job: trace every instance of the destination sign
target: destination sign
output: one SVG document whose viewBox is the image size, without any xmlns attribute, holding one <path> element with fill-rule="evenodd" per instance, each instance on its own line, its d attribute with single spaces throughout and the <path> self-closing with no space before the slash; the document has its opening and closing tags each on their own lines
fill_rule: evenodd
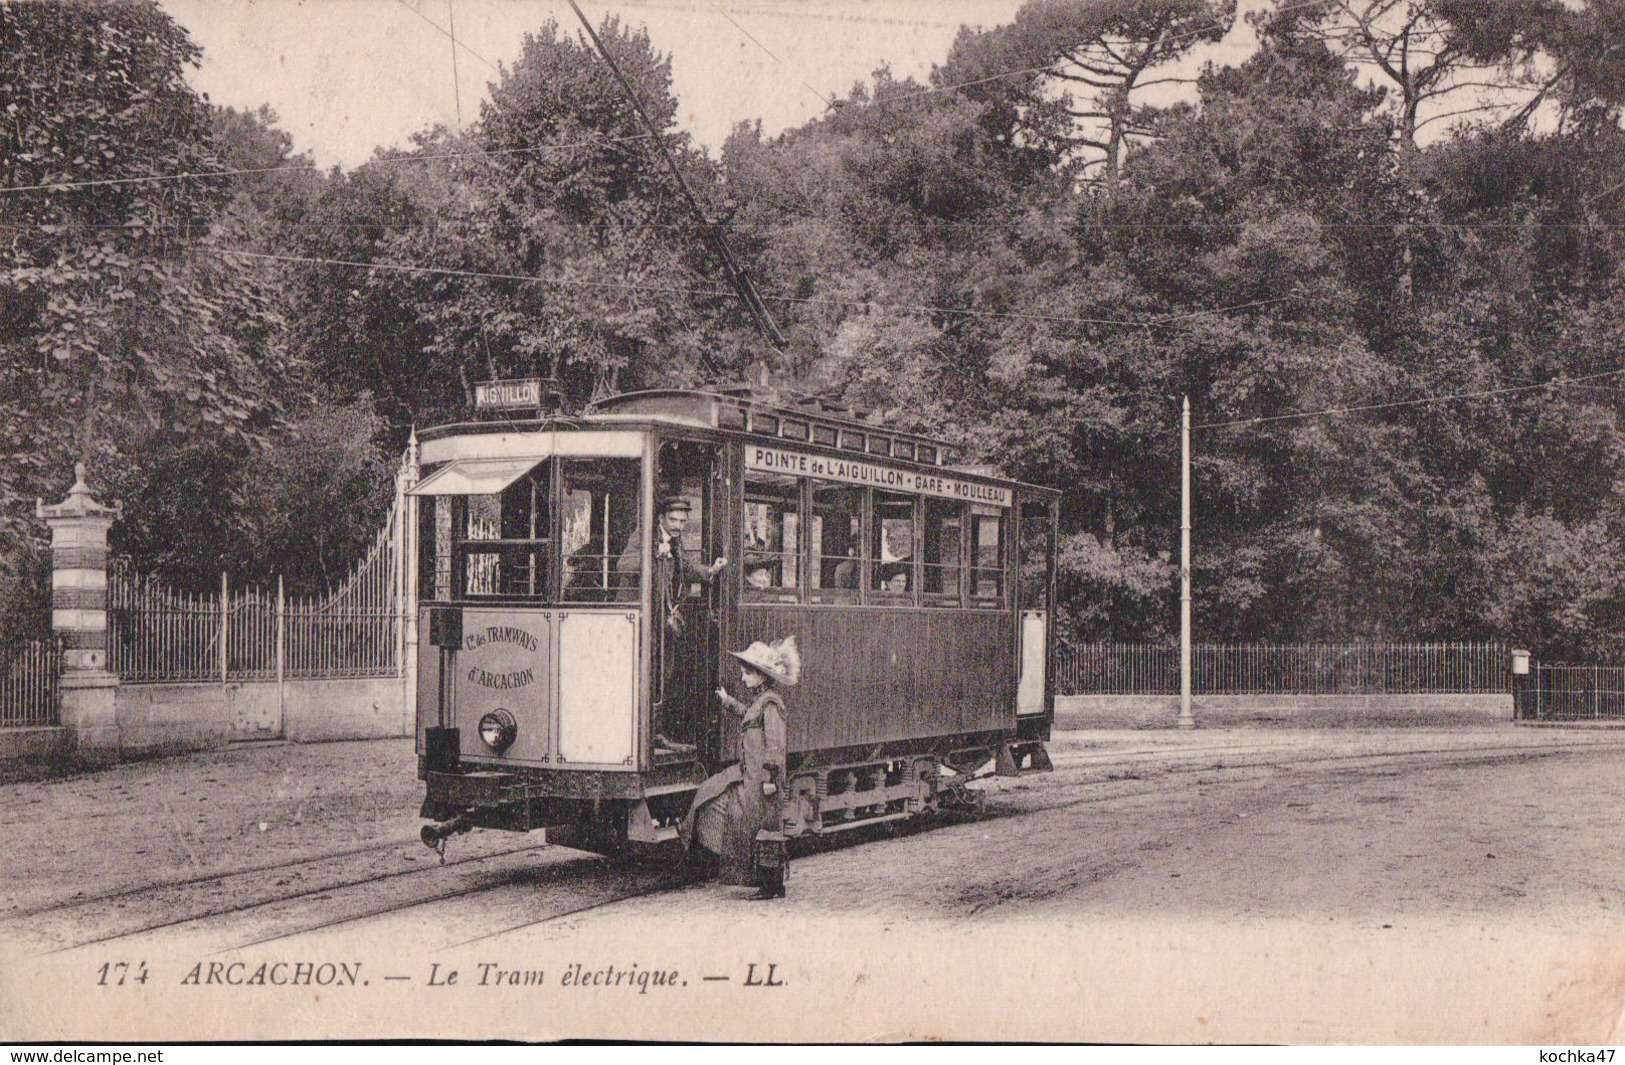
<svg viewBox="0 0 1625 1065">
<path fill-rule="evenodd" d="M 489 381 L 475 384 L 475 408 L 482 409 L 539 408 L 542 404 L 542 380 L 537 378 Z"/>
<path fill-rule="evenodd" d="M 1007 488 L 976 483 L 931 471 L 907 471 L 867 461 L 796 452 L 752 444 L 746 448 L 747 469 L 793 475 L 798 475 L 1005 507 L 1011 506 L 1011 491 Z"/>
</svg>

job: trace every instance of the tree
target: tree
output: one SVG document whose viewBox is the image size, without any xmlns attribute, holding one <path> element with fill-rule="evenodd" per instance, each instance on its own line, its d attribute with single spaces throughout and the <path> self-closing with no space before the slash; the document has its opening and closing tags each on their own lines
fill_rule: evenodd
<svg viewBox="0 0 1625 1065">
<path fill-rule="evenodd" d="M 317 267 L 305 273 L 306 348 L 325 376 L 348 391 L 373 391 L 397 425 L 457 411 L 467 402 L 470 381 L 498 376 L 555 376 L 572 410 L 612 390 L 733 378 L 760 354 L 703 243 L 703 231 L 684 205 L 625 93 L 587 41 L 549 22 L 525 39 L 520 60 L 502 72 L 476 126 L 465 135 L 428 130 L 413 152 L 376 159 L 325 198 L 317 213 L 373 222 L 357 232 L 316 230 L 311 252 L 318 257 L 381 264 L 370 271 L 351 266 Z M 676 101 L 671 95 L 669 61 L 654 51 L 647 35 L 608 19 L 599 31 L 694 188 L 714 208 L 716 173 L 675 129 Z"/>
<path fill-rule="evenodd" d="M 966 428 L 980 424 L 992 395 L 985 386 L 991 332 L 983 327 L 977 308 L 996 309 L 1021 282 L 1022 268 L 1011 236 L 1021 228 L 1026 196 L 1038 212 L 1065 188 L 1064 178 L 1035 164 L 1031 150 L 1000 137 L 986 120 L 989 106 L 958 95 L 928 93 L 913 80 L 898 81 L 884 68 L 829 115 L 768 142 L 754 127 L 739 128 L 723 148 L 723 170 L 738 213 L 733 218 L 741 250 L 760 270 L 764 290 L 787 297 L 775 306 L 790 337 L 796 384 L 918 428 L 962 437 Z"/>
<path fill-rule="evenodd" d="M 306 153 L 294 153 L 291 135 L 277 127 L 278 115 L 266 104 L 253 111 L 238 111 L 229 107 L 213 109 L 211 140 L 224 168 L 238 172 L 230 178 L 231 198 L 217 222 L 216 236 L 229 241 L 234 247 L 267 251 L 297 250 L 299 231 L 307 226 L 312 207 L 328 183 Z"/>
<path fill-rule="evenodd" d="M 1317 4 L 1290 4 L 1267 10 L 1257 20 L 1264 35 L 1312 36 L 1326 43 L 1333 53 L 1390 90 L 1393 129 L 1403 149 L 1415 150 L 1420 132 L 1430 124 L 1486 114 L 1525 119 L 1548 88 L 1531 63 L 1566 15 L 1559 0 L 1322 0 Z"/>
<path fill-rule="evenodd" d="M 269 445 L 241 467 L 233 485 L 238 570 L 263 578 L 281 574 L 289 591 L 310 594 L 336 588 L 372 544 L 387 512 L 396 464 L 382 443 L 387 437 L 387 424 L 375 411 L 368 395 L 347 401 L 325 398 L 291 414 Z"/>
<path fill-rule="evenodd" d="M 1235 0 L 1027 0 L 1009 25 L 982 32 L 962 30 L 945 65 L 933 74 L 935 82 L 945 85 L 967 83 L 964 91 L 974 99 L 994 101 L 1037 146 L 1069 141 L 1074 151 L 1085 150 L 1085 169 L 1101 167 L 1107 182 L 1116 180 L 1131 145 L 1155 136 L 1157 108 L 1139 102 L 1145 91 L 1193 80 L 1188 74 L 1175 72 L 1177 64 L 1201 44 L 1216 42 L 1226 35 L 1235 16 Z M 1059 129 L 1058 117 L 1067 121 L 1071 130 Z"/>
<path fill-rule="evenodd" d="M 24 516 L 35 496 L 60 496 L 75 459 L 88 458 L 93 484 L 101 494 L 138 500 L 166 457 L 200 447 L 240 456 L 256 445 L 277 417 L 279 383 L 288 376 L 274 294 L 263 275 L 227 262 L 201 247 L 232 191 L 226 179 L 188 176 L 219 171 L 210 107 L 183 79 L 201 53 L 186 33 L 151 0 L 0 5 L 0 225 L 0 401 L 7 461 L 0 465 L 1 554 L 26 551 L 38 532 Z M 131 505 L 122 526 L 140 540 L 153 514 Z"/>
</svg>

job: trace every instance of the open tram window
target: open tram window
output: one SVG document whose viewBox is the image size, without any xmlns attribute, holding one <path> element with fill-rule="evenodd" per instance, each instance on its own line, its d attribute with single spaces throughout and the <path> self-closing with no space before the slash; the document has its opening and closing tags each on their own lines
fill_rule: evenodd
<svg viewBox="0 0 1625 1065">
<path fill-rule="evenodd" d="M 972 505 L 970 519 L 970 539 L 971 569 L 970 592 L 973 606 L 994 607 L 1002 605 L 1005 573 L 1004 568 L 1003 511 L 997 508 L 978 505 Z"/>
<path fill-rule="evenodd" d="M 873 497 L 873 520 L 869 555 L 871 600 L 878 602 L 904 603 L 913 601 L 915 588 L 915 523 L 916 501 L 914 497 L 875 490 Z"/>
<path fill-rule="evenodd" d="M 447 601 L 453 599 L 453 497 L 438 496 L 423 500 L 419 509 L 420 571 L 419 596 L 426 601 Z"/>
<path fill-rule="evenodd" d="M 552 540 L 548 536 L 548 465 L 543 463 L 498 493 L 436 498 L 436 512 L 447 501 L 451 531 L 452 597 L 544 598 L 548 593 L 548 555 Z"/>
<path fill-rule="evenodd" d="M 452 535 L 444 539 L 436 537 L 437 562 L 445 542 L 450 541 L 450 597 L 543 598 L 547 595 L 548 558 L 550 546 L 548 510 L 548 467 L 545 462 L 496 493 L 436 498 L 437 525 L 445 503 Z"/>
<path fill-rule="evenodd" d="M 413 493 L 422 497 L 419 521 L 420 551 L 420 592 L 425 599 L 444 601 L 462 598 L 541 598 L 548 593 L 547 582 L 551 570 L 549 510 L 550 465 L 543 460 L 518 458 L 445 463 L 423 479 Z"/>
<path fill-rule="evenodd" d="M 811 490 L 811 511 L 808 535 L 809 557 L 809 589 L 815 602 L 856 602 L 861 578 L 862 515 L 865 489 L 813 483 Z"/>
<path fill-rule="evenodd" d="M 582 602 L 638 599 L 641 584 L 642 554 L 637 545 L 640 480 L 637 459 L 570 459 L 560 461 L 560 539 L 564 573 L 560 596 L 563 601 Z"/>
<path fill-rule="evenodd" d="M 948 499 L 927 498 L 924 502 L 923 568 L 923 593 L 925 602 L 940 605 L 959 605 L 963 584 L 964 505 Z"/>
<path fill-rule="evenodd" d="M 659 452 L 655 476 L 656 511 L 654 518 L 655 553 L 660 554 L 662 542 L 679 553 L 684 564 L 676 567 L 673 576 L 677 583 L 670 591 L 679 592 L 679 598 L 692 602 L 704 596 L 705 581 L 698 577 L 694 567 L 702 567 L 716 557 L 728 554 L 720 549 L 711 551 L 713 530 L 708 510 L 708 481 L 715 471 L 716 446 L 687 440 L 671 440 L 663 443 Z M 677 510 L 671 510 L 667 504 L 676 504 Z"/>
<path fill-rule="evenodd" d="M 1050 506 L 1046 502 L 1027 500 L 1021 505 L 1019 532 L 1020 567 L 1017 591 L 1019 608 L 1024 610 L 1047 609 L 1052 545 L 1053 522 Z"/>
<path fill-rule="evenodd" d="M 748 601 L 794 602 L 799 599 L 800 499 L 799 481 L 796 477 L 750 474 L 746 478 L 743 555 L 743 598 Z"/>
</svg>

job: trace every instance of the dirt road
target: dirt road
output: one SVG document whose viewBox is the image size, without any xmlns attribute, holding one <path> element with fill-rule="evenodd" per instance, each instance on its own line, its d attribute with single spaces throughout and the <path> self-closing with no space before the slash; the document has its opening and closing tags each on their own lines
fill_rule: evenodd
<svg viewBox="0 0 1625 1065">
<path fill-rule="evenodd" d="M 415 841 L 417 787 L 406 742 L 245 749 L 131 766 L 76 779 L 0 788 L 0 800 L 16 813 L 1 888 L 9 975 L 83 983 L 111 960 L 142 960 L 154 974 L 110 1003 L 141 1001 L 145 1008 L 97 1024 L 163 1024 L 171 1004 L 196 996 L 181 1016 L 239 1035 L 268 1001 L 278 1034 L 331 1033 L 336 991 L 318 986 L 226 992 L 225 973 L 252 974 L 258 965 L 336 958 L 368 974 L 342 1003 L 345 1030 L 395 1035 L 721 1037 L 820 1034 L 853 1038 L 1086 1038 L 1094 1041 L 1555 1042 L 1620 1040 L 1625 1005 L 1625 885 L 1617 841 L 1625 811 L 1625 732 L 1495 729 L 1443 732 L 1064 733 L 1052 746 L 1056 773 L 988 782 L 986 816 L 822 849 L 795 861 L 790 899 L 770 906 L 738 901 L 741 891 L 688 883 L 660 865 L 625 870 L 536 838 L 481 832 L 454 840 L 446 866 Z M 693 983 L 570 992 L 569 973 L 685 972 Z M 0 1023 L 73 1023 L 33 1004 L 17 982 L 0 991 Z M 536 1004 L 498 974 L 535 974 L 546 1009 L 491 1010 L 495 1002 Z M 220 988 L 208 989 L 209 962 L 222 968 Z"/>
</svg>

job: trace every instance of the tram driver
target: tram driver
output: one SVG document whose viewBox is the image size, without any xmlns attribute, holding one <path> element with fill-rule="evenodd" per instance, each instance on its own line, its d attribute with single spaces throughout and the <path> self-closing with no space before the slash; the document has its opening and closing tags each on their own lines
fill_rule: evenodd
<svg viewBox="0 0 1625 1065">
<path fill-rule="evenodd" d="M 675 609 L 681 600 L 684 586 L 694 582 L 709 584 L 727 564 L 727 557 L 719 557 L 708 566 L 697 563 L 683 547 L 682 536 L 691 515 L 692 505 L 684 495 L 668 494 L 661 499 L 655 532 L 653 588 L 657 606 L 671 631 L 682 632 L 682 622 Z M 617 561 L 616 570 L 622 577 L 623 590 L 631 590 L 634 596 L 641 565 L 641 537 L 634 531 Z"/>
</svg>

